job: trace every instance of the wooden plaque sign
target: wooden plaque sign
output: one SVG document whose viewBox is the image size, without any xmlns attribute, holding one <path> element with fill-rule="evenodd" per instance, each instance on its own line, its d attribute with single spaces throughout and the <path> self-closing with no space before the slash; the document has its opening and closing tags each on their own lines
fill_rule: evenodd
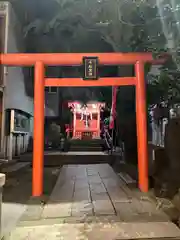
<svg viewBox="0 0 180 240">
<path fill-rule="evenodd" d="M 97 80 L 98 78 L 98 58 L 96 57 L 85 57 L 83 58 L 84 74 L 83 79 L 86 80 Z"/>
</svg>

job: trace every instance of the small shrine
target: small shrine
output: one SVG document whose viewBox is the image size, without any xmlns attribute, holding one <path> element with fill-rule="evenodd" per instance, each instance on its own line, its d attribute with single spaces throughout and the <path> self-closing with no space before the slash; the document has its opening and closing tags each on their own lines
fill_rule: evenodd
<svg viewBox="0 0 180 240">
<path fill-rule="evenodd" d="M 73 130 L 72 137 L 74 139 L 100 139 L 100 119 L 101 109 L 105 107 L 105 103 L 99 102 L 89 102 L 85 104 L 84 104 L 80 102 L 68 102 L 68 107 L 72 109 L 71 110 L 73 114 L 73 122 L 72 126 L 73 126 L 72 132 Z"/>
</svg>

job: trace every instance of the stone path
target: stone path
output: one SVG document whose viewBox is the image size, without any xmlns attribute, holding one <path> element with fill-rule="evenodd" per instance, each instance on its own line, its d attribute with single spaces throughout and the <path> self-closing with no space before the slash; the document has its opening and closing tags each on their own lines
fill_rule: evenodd
<svg viewBox="0 0 180 240">
<path fill-rule="evenodd" d="M 27 239 L 32 240 L 61 239 L 65 240 L 78 239 L 102 240 L 121 239 L 133 239 L 152 238 L 156 239 L 162 237 L 178 237 L 180 240 L 180 231 L 173 223 L 169 222 L 168 217 L 156 208 L 155 204 L 147 197 L 143 196 L 140 192 L 129 189 L 123 180 L 119 178 L 108 164 L 99 164 L 97 165 L 67 165 L 63 167 L 53 191 L 46 205 L 36 204 L 27 211 L 19 225 L 11 234 L 8 239 L 19 240 Z"/>
<path fill-rule="evenodd" d="M 48 156 L 52 155 L 54 156 L 56 155 L 60 156 L 58 155 L 71 156 L 83 156 L 81 155 L 86 156 L 107 156 L 108 154 L 104 152 L 98 151 L 73 151 L 66 152 L 58 151 L 57 152 L 51 151 L 45 151 L 45 155 L 50 155 Z"/>
</svg>

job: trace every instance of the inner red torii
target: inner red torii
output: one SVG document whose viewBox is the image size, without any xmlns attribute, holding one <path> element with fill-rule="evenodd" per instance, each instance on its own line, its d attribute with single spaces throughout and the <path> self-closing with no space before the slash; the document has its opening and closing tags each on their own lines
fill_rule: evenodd
<svg viewBox="0 0 180 240">
<path fill-rule="evenodd" d="M 161 59 L 155 61 L 151 53 L 78 53 L 36 54 L 16 53 L 18 54 L 11 53 L 13 54 L 0 54 L 0 61 L 2 65 L 17 66 L 35 66 L 34 81 L 34 132 L 33 155 L 33 167 L 32 190 L 32 196 L 40 196 L 43 192 L 43 172 L 44 150 L 44 87 L 48 86 L 65 87 L 79 87 L 110 86 L 134 85 L 136 88 L 136 111 L 138 147 L 138 162 L 139 184 L 140 191 L 147 192 L 148 190 L 148 159 L 147 136 L 146 102 L 146 96 L 144 74 L 144 64 L 148 62 L 156 64 L 160 64 L 165 60 Z M 81 65 L 84 57 L 97 57 L 100 65 L 110 65 L 131 64 L 135 64 L 135 77 L 122 77 L 108 78 L 104 77 L 97 80 L 84 80 L 80 78 L 45 78 L 45 66 L 62 65 Z"/>
</svg>

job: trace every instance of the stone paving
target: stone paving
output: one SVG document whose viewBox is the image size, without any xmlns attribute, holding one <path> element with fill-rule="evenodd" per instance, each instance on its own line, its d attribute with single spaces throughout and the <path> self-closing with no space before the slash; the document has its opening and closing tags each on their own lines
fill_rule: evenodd
<svg viewBox="0 0 180 240">
<path fill-rule="evenodd" d="M 95 165 L 67 165 L 63 166 L 53 191 L 49 199 L 45 205 L 37 202 L 31 205 L 27 210 L 16 229 L 11 233 L 8 239 L 13 240 L 43 240 L 50 239 L 55 240 L 60 239 L 64 240 L 79 239 L 101 240 L 122 239 L 131 239 L 152 238 L 156 239 L 162 237 L 178 237 L 180 240 L 180 230 L 174 224 L 170 222 L 167 216 L 162 212 L 158 210 L 150 198 L 143 196 L 140 192 L 129 189 L 122 179 L 119 178 L 108 164 L 99 164 Z"/>
</svg>

